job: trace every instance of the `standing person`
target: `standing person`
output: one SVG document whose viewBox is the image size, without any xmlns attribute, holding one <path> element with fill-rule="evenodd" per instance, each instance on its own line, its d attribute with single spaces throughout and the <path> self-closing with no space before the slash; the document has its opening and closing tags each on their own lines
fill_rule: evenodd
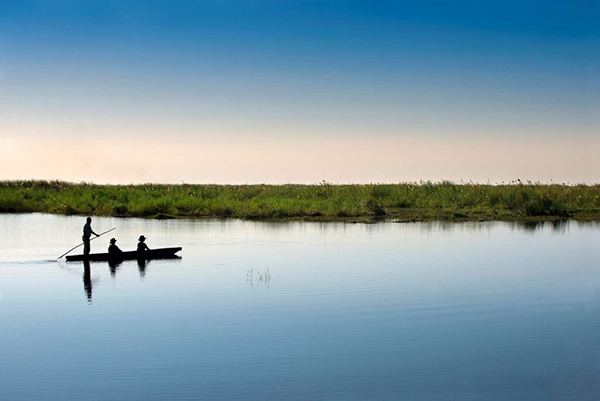
<svg viewBox="0 0 600 401">
<path fill-rule="evenodd" d="M 147 238 L 142 235 L 139 237 L 139 241 L 137 247 L 137 251 L 140 252 L 148 250 L 150 250 L 148 246 L 147 246 L 144 241 Z"/>
<path fill-rule="evenodd" d="M 90 241 L 92 233 L 93 234 L 97 237 L 100 236 L 94 232 L 91 226 L 92 219 L 91 217 L 87 217 L 86 223 L 83 228 L 83 237 L 82 237 L 84 245 L 84 255 L 86 258 L 89 254 L 91 249 Z"/>
</svg>

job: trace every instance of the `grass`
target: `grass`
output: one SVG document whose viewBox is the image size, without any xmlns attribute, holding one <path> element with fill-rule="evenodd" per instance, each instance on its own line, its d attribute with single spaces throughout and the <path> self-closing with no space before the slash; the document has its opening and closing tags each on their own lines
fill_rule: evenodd
<svg viewBox="0 0 600 401">
<path fill-rule="evenodd" d="M 539 220 L 572 218 L 580 220 L 600 220 L 600 185 L 567 185 L 512 182 L 504 185 L 456 184 L 448 181 L 392 184 L 334 185 L 325 182 L 315 185 L 191 185 L 187 184 L 175 185 L 152 184 L 132 185 L 98 185 L 90 183 L 71 183 L 59 181 L 0 181 L 0 213 L 18 213 L 39 212 L 56 214 L 159 218 L 186 217 L 190 218 L 213 217 L 232 217 L 250 219 L 294 219 L 317 220 L 368 221 L 388 218 L 402 221 L 429 220 Z"/>
</svg>

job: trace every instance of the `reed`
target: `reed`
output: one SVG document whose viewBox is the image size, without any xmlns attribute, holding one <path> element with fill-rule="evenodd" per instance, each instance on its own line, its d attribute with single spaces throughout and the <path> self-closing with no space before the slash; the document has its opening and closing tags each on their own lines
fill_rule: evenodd
<svg viewBox="0 0 600 401">
<path fill-rule="evenodd" d="M 314 185 L 287 184 L 283 185 L 201 185 L 181 184 L 99 185 L 91 183 L 72 183 L 60 181 L 0 181 L 0 213 L 20 213 L 37 212 L 72 215 L 162 218 L 181 217 L 195 218 L 206 217 L 232 217 L 250 219 L 374 220 L 387 217 L 406 221 L 431 219 L 450 220 L 504 220 L 572 218 L 584 220 L 600 220 L 600 185 L 579 184 L 575 185 L 545 184 L 517 181 L 495 185 L 468 183 L 455 183 L 447 181 L 388 184 L 367 184 L 337 185 L 324 182 Z"/>
</svg>

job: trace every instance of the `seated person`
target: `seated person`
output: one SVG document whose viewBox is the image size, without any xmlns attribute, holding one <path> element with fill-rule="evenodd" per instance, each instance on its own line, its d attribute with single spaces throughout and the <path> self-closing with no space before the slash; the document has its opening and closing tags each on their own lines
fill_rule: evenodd
<svg viewBox="0 0 600 401">
<path fill-rule="evenodd" d="M 148 250 L 150 250 L 150 248 L 146 245 L 144 241 L 145 241 L 146 237 L 145 238 L 142 234 L 139 238 L 139 241 L 137 245 L 137 251 L 140 252 Z"/>
<path fill-rule="evenodd" d="M 118 241 L 114 238 L 111 238 L 110 242 L 110 246 L 108 248 L 108 252 L 111 257 L 118 257 L 122 254 L 122 250 L 116 245 L 116 241 Z"/>
</svg>

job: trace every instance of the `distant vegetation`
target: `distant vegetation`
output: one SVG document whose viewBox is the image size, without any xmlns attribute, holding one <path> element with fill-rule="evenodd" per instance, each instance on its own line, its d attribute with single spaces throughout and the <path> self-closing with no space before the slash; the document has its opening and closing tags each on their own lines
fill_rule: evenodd
<svg viewBox="0 0 600 401">
<path fill-rule="evenodd" d="M 584 220 L 600 220 L 600 185 L 549 185 L 515 182 L 500 185 L 460 184 L 445 181 L 437 183 L 427 182 L 391 184 L 335 185 L 324 182 L 316 185 L 190 185 L 186 184 L 176 185 L 148 184 L 138 185 L 99 185 L 88 183 L 72 183 L 57 181 L 0 181 L 0 213 L 16 213 L 39 212 L 69 215 L 85 215 L 160 218 L 185 217 L 191 218 L 210 217 L 232 217 L 252 219 L 283 219 L 371 221 L 386 217 L 404 221 L 440 219 L 445 220 L 512 220 L 573 218 Z"/>
</svg>

